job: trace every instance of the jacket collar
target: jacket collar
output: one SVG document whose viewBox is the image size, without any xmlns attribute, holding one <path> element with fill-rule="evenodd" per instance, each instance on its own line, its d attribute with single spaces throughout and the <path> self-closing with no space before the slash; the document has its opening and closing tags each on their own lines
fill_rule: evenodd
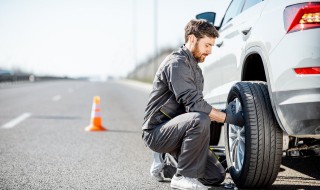
<svg viewBox="0 0 320 190">
<path fill-rule="evenodd" d="M 196 65 L 197 65 L 198 62 L 197 61 L 194 57 L 190 50 L 184 45 L 181 47 L 183 51 L 187 54 L 189 60 Z"/>
</svg>

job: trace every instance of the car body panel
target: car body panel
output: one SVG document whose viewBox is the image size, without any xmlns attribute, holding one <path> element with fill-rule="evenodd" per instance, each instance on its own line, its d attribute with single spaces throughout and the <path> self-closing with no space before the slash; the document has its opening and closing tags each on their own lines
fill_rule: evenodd
<svg viewBox="0 0 320 190">
<path fill-rule="evenodd" d="M 221 81 L 219 82 L 205 82 L 204 92 L 206 100 L 215 107 L 222 110 L 225 106 L 226 98 L 231 88 L 236 82 L 241 80 L 241 68 L 240 62 L 243 58 L 245 50 L 245 42 L 248 38 L 241 31 L 246 30 L 253 28 L 252 27 L 257 21 L 265 4 L 263 2 L 254 6 L 255 9 L 250 8 L 245 11 L 241 14 L 220 28 L 219 32 L 221 36 L 216 40 L 216 44 L 222 43 L 220 47 L 214 46 L 213 51 L 213 56 L 209 56 L 211 59 L 207 59 L 205 64 L 201 65 L 205 75 L 210 76 L 210 81 Z"/>
<path fill-rule="evenodd" d="M 297 75 L 293 68 L 308 67 L 320 67 L 320 28 L 306 30 L 289 33 L 285 30 L 284 21 L 284 11 L 287 6 L 300 3 L 308 2 L 310 1 L 292 0 L 281 1 L 275 0 L 266 0 L 255 5 L 244 11 L 222 26 L 219 31 L 220 35 L 216 42 L 220 47 L 215 46 L 212 51 L 213 55 L 208 57 L 205 63 L 201 65 L 205 79 L 204 93 L 206 101 L 216 108 L 221 109 L 225 108 L 228 93 L 232 85 L 239 81 L 243 80 L 243 72 L 248 55 L 257 54 L 262 60 L 267 82 L 273 110 L 278 122 L 280 126 L 287 134 L 292 136 L 320 138 L 320 75 Z M 244 34 L 248 29 L 250 29 L 247 34 Z M 320 0 L 312 1 L 313 2 L 320 2 Z"/>
</svg>

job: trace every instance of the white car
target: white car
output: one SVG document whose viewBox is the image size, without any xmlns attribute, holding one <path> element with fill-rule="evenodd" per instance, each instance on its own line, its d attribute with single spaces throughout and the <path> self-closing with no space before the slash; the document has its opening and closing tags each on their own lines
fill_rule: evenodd
<svg viewBox="0 0 320 190">
<path fill-rule="evenodd" d="M 226 125 L 222 128 L 212 125 L 211 130 L 211 145 L 224 146 L 228 169 L 236 185 L 241 188 L 262 188 L 272 185 L 277 176 L 283 155 L 297 155 L 305 154 L 309 151 L 316 153 L 320 151 L 320 1 L 288 0 L 232 0 L 218 28 L 220 35 L 216 40 L 216 45 L 212 51 L 212 55 L 208 57 L 205 63 L 201 65 L 205 79 L 204 94 L 206 101 L 216 108 L 223 109 L 228 102 L 236 101 L 238 109 L 242 109 L 245 119 L 245 127 L 230 125 Z M 215 18 L 215 13 L 211 12 L 198 14 L 196 17 L 206 19 L 214 24 Z"/>
</svg>

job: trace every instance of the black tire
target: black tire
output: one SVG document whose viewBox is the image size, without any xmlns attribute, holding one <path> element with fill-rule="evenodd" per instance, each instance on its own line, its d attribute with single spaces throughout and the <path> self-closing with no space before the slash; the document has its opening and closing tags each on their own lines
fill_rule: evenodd
<svg viewBox="0 0 320 190">
<path fill-rule="evenodd" d="M 225 131 L 225 146 L 227 162 L 230 174 L 237 187 L 242 188 L 264 188 L 272 185 L 276 178 L 280 168 L 282 157 L 282 142 L 283 134 L 276 120 L 272 109 L 267 86 L 265 82 L 237 82 L 232 88 L 229 93 L 227 102 L 237 101 L 240 109 L 242 108 L 246 126 L 240 127 L 227 124 Z M 237 154 L 231 154 L 237 151 L 230 150 L 232 144 L 235 145 L 233 150 L 238 150 Z"/>
</svg>

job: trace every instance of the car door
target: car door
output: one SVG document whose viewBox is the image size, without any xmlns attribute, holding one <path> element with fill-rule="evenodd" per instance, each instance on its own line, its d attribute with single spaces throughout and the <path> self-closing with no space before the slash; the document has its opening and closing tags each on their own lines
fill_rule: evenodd
<svg viewBox="0 0 320 190">
<path fill-rule="evenodd" d="M 221 27 L 219 30 L 220 37 L 216 39 L 216 45 L 214 46 L 210 60 L 209 59 L 204 67 L 205 85 L 204 91 L 205 95 L 205 99 L 216 108 L 221 109 L 225 107 L 225 100 L 224 96 L 227 91 L 228 93 L 230 88 L 225 87 L 229 87 L 224 84 L 223 76 L 228 72 L 224 69 L 226 68 L 225 62 L 230 60 L 229 54 L 232 47 L 233 46 L 229 47 L 229 43 L 228 38 L 230 38 L 230 32 L 234 24 L 231 22 L 233 18 L 239 14 L 243 5 L 246 0 L 233 0 L 230 4 L 228 8 L 222 21 Z"/>
<path fill-rule="evenodd" d="M 226 13 L 226 15 L 223 21 L 222 26 L 220 30 L 221 37 L 221 41 L 216 43 L 221 44 L 220 49 L 221 54 L 219 62 L 220 68 L 222 75 L 223 84 L 221 86 L 222 91 L 221 93 L 220 100 L 224 105 L 227 98 L 229 91 L 234 84 L 235 83 L 241 80 L 241 76 L 242 60 L 244 56 L 246 43 L 247 40 L 250 36 L 250 31 L 259 17 L 264 4 L 263 4 L 261 0 L 248 0 L 244 1 L 240 0 L 234 0 L 230 6 L 230 14 Z"/>
<path fill-rule="evenodd" d="M 215 45 L 212 49 L 212 54 L 207 57 L 204 63 L 200 63 L 199 65 L 202 69 L 203 74 L 205 79 L 204 82 L 204 91 L 203 89 L 204 98 L 208 103 L 212 105 L 216 108 L 220 107 L 218 106 L 220 102 L 219 96 L 220 96 L 218 89 L 219 85 L 223 83 L 222 75 L 220 71 L 217 68 L 217 64 L 216 64 L 219 58 L 215 55 L 219 53 L 219 49 Z"/>
</svg>

